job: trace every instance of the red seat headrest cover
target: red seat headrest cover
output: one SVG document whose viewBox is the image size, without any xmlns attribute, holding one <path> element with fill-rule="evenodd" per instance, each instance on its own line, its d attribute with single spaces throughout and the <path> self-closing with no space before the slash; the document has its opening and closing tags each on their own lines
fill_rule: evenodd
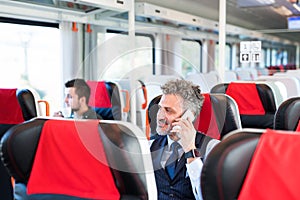
<svg viewBox="0 0 300 200">
<path fill-rule="evenodd" d="M 17 99 L 16 92 L 17 89 L 0 89 L 0 124 L 18 124 L 24 122 L 24 120 L 21 107 Z"/>
<path fill-rule="evenodd" d="M 111 108 L 112 106 L 110 98 L 108 92 L 106 88 L 105 81 L 87 81 L 87 84 L 90 86 L 91 92 L 88 106 L 99 108 Z"/>
<path fill-rule="evenodd" d="M 271 200 L 281 200 L 283 199 L 296 200 L 300 199 L 299 187 L 300 179 L 300 170 L 299 172 L 300 164 L 299 162 L 300 158 L 300 134 L 296 132 L 293 133 L 285 131 L 278 131 L 267 129 L 265 133 L 262 134 L 258 143 L 250 164 L 247 174 L 238 199 L 243 200 L 252 200 L 256 199 Z"/>
<path fill-rule="evenodd" d="M 194 124 L 196 130 L 200 131 L 211 137 L 216 139 L 220 139 L 220 132 L 217 123 L 215 114 L 211 103 L 210 94 L 206 93 L 202 94 L 205 98 L 203 103 L 202 108 L 199 115 L 195 121 Z"/>
<path fill-rule="evenodd" d="M 226 89 L 226 94 L 230 96 L 235 100 L 237 104 L 239 109 L 239 113 L 243 115 L 265 115 L 265 111 L 258 93 L 255 83 L 237 83 L 233 82 L 228 85 L 227 91 Z"/>
<path fill-rule="evenodd" d="M 44 124 L 38 146 L 27 187 L 28 194 L 60 194 L 92 199 L 119 199 L 120 195 L 115 185 L 113 177 L 107 163 L 105 152 L 98 131 L 98 120 L 79 121 L 67 120 L 48 120 Z"/>
<path fill-rule="evenodd" d="M 299 119 L 298 124 L 296 130 L 298 132 L 300 132 L 300 121 Z"/>
</svg>

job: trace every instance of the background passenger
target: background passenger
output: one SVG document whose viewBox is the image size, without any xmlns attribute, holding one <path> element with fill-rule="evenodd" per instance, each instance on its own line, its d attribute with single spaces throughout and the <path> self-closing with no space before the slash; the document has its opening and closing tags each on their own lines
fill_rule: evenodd
<svg viewBox="0 0 300 200">
<path fill-rule="evenodd" d="M 202 160 L 219 141 L 196 131 L 193 125 L 193 116 L 197 116 L 201 109 L 204 99 L 198 86 L 189 81 L 176 79 L 178 80 L 170 80 L 161 87 L 163 94 L 159 104 L 159 109 L 157 115 L 157 134 L 151 145 L 151 151 L 159 200 L 174 199 L 202 199 L 200 184 L 200 178 L 203 162 Z M 192 115 L 186 115 L 190 110 Z M 171 158 L 175 162 L 169 161 Z M 173 159 L 174 154 L 176 158 Z"/>
<path fill-rule="evenodd" d="M 71 109 L 71 113 L 69 117 L 67 118 L 82 119 L 102 119 L 101 116 L 96 113 L 88 104 L 90 96 L 91 90 L 90 88 L 84 79 L 80 79 L 76 78 L 68 81 L 65 83 L 66 91 L 66 95 L 65 100 L 66 106 L 70 108 Z M 64 117 L 62 112 L 60 111 L 54 113 L 54 117 Z"/>
</svg>

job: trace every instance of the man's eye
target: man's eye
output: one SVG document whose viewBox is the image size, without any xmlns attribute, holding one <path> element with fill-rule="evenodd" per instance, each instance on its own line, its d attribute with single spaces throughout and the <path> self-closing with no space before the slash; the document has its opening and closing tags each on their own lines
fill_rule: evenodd
<svg viewBox="0 0 300 200">
<path fill-rule="evenodd" d="M 167 114 L 168 113 L 171 113 L 173 111 L 170 109 L 166 109 Z"/>
</svg>

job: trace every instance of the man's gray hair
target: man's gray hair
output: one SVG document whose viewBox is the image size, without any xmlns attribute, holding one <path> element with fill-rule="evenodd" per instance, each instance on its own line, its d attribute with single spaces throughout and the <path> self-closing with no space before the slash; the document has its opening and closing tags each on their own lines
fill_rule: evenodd
<svg viewBox="0 0 300 200">
<path fill-rule="evenodd" d="M 204 97 L 201 93 L 200 86 L 194 84 L 190 81 L 185 80 L 181 79 L 172 79 L 167 82 L 163 85 L 161 87 L 163 94 L 172 94 L 177 95 L 182 97 L 183 101 L 183 105 L 182 105 L 185 110 L 189 109 L 196 114 L 197 117 L 200 112 L 204 101 Z"/>
</svg>

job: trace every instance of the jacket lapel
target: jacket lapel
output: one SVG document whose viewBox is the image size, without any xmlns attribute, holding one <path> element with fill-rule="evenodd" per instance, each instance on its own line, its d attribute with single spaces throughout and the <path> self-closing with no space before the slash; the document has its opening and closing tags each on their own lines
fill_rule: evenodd
<svg viewBox="0 0 300 200">
<path fill-rule="evenodd" d="M 186 161 L 184 157 L 184 154 L 183 154 L 178 162 L 176 167 L 174 179 L 175 179 L 178 174 L 182 169 L 183 168 L 185 167 Z"/>
<path fill-rule="evenodd" d="M 167 138 L 166 136 L 161 138 L 160 138 L 158 142 L 157 143 L 153 143 L 151 147 L 152 160 L 153 164 L 154 170 L 158 170 L 162 168 L 162 167 L 160 162 L 163 154 L 164 148 L 167 144 Z"/>
</svg>

